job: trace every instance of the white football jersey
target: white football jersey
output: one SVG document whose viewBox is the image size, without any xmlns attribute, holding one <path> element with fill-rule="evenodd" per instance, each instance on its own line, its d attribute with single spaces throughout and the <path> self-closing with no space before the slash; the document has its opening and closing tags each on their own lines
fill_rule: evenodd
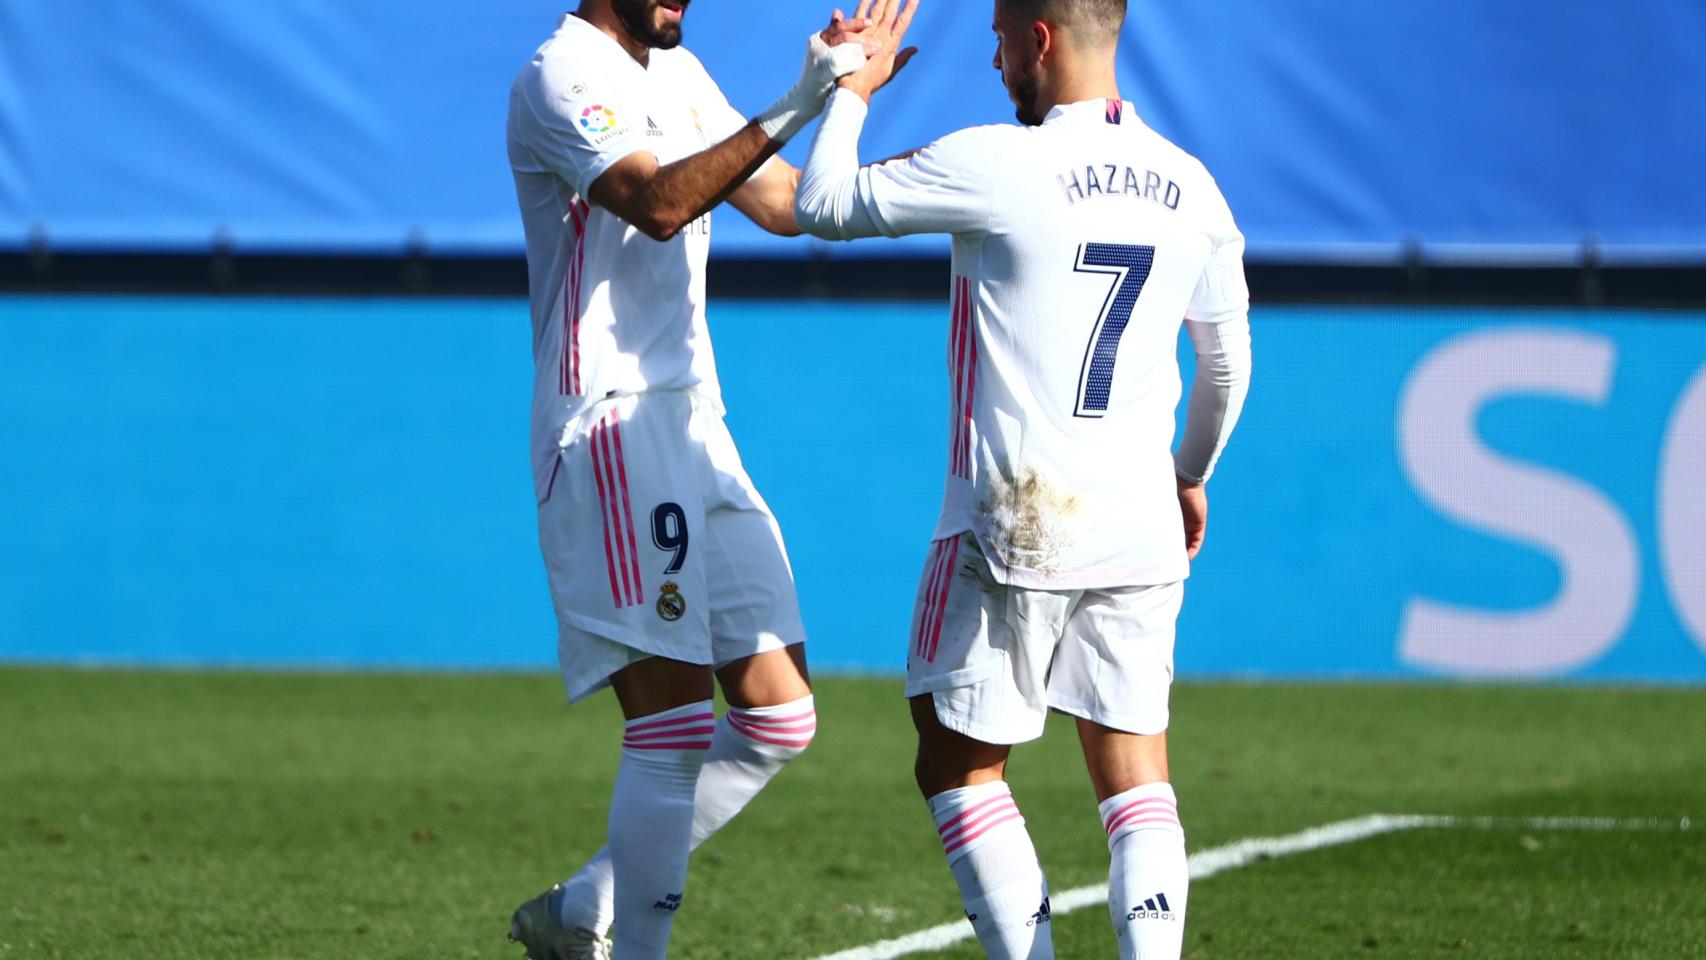
<svg viewBox="0 0 1706 960">
<path fill-rule="evenodd" d="M 948 354 L 950 393 L 948 480 L 935 538 L 975 533 L 997 579 L 1013 586 L 1061 590 L 1168 583 L 1189 573 L 1171 449 L 1181 385 L 1176 353 L 1182 321 L 1244 324 L 1249 306 L 1242 265 L 1243 240 L 1222 194 L 1202 164 L 1142 123 L 1128 101 L 1097 100 L 1056 107 L 1040 127 L 990 126 L 954 132 L 910 157 L 861 169 L 855 195 L 879 234 L 891 236 L 932 232 L 953 234 L 951 315 Z"/>
<path fill-rule="evenodd" d="M 565 425 L 592 401 L 649 390 L 691 390 L 707 397 L 720 408 L 720 394 L 705 316 L 705 271 L 710 239 L 709 213 L 667 242 L 656 242 L 616 216 L 587 202 L 591 185 L 614 164 L 633 153 L 650 152 L 663 165 L 688 157 L 738 132 L 748 120 L 733 109 L 696 57 L 683 48 L 650 51 L 649 66 L 642 66 L 609 36 L 571 13 L 517 76 L 511 91 L 508 121 L 508 151 L 525 228 L 536 369 L 532 427 L 533 465 L 538 499 L 547 498 Z"/>
</svg>

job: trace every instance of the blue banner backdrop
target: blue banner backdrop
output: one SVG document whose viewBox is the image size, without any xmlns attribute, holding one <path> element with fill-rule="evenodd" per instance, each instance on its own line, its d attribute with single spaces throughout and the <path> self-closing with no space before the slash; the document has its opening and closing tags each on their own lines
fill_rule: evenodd
<svg viewBox="0 0 1706 960">
<path fill-rule="evenodd" d="M 527 310 L 521 302 L 0 298 L 0 504 L 0 660 L 452 667 L 546 667 L 554 660 L 554 628 L 536 547 L 526 433 L 530 375 Z M 1495 677 L 1706 682 L 1706 313 L 1291 308 L 1258 311 L 1253 400 L 1215 481 L 1209 541 L 1188 588 L 1177 659 L 1186 676 Z M 945 460 L 945 304 L 721 304 L 712 309 L 732 428 L 751 472 L 779 515 L 794 558 L 815 663 L 872 672 L 902 668 L 914 588 L 939 499 Z"/>
<path fill-rule="evenodd" d="M 1694 0 L 1562 4 L 1531 0 L 1351 4 L 1324 0 L 1149 0 L 1135 4 L 1123 42 L 1122 88 L 1151 124 L 1203 158 L 1220 179 L 1258 254 L 1319 257 L 1388 257 L 1413 240 L 1437 257 L 1511 259 L 1571 257 L 1591 238 L 1607 258 L 1706 258 L 1706 190 L 1693 188 L 1705 163 L 1706 5 Z M 554 26 L 559 6 L 528 0 L 487 3 L 309 0 L 240 5 L 217 0 L 0 0 L 0 250 L 44 238 L 59 248 L 260 249 L 516 251 L 521 239 L 502 142 L 509 79 Z M 912 37 L 924 53 L 878 105 L 865 148 L 873 159 L 918 146 L 962 125 L 1012 120 L 995 71 L 988 4 L 925 0 Z M 700 0 L 687 15 L 687 39 L 741 110 L 757 113 L 796 77 L 805 37 L 830 10 L 794 0 Z M 720 231 L 719 254 L 810 256 L 819 245 L 774 239 L 733 215 Z M 943 250 L 933 238 L 864 252 Z M 803 161 L 804 138 L 787 155 Z"/>
</svg>

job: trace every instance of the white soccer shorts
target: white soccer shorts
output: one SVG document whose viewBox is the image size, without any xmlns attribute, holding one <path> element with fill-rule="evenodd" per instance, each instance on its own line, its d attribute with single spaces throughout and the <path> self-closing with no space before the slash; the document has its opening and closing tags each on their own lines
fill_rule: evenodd
<svg viewBox="0 0 1706 960">
<path fill-rule="evenodd" d="M 540 542 L 559 625 L 559 661 L 569 698 L 576 701 L 609 684 L 610 676 L 632 663 L 652 656 L 714 666 L 805 641 L 793 579 L 778 525 L 746 473 L 719 413 L 705 400 L 686 392 L 653 392 L 598 402 L 568 426 L 548 497 L 539 507 Z"/>
<path fill-rule="evenodd" d="M 1124 732 L 1149 735 L 1164 732 L 1168 725 L 1176 620 L 1183 600 L 1183 582 L 1099 590 L 1051 591 L 1009 587 L 994 581 L 975 537 L 970 533 L 933 542 L 919 586 L 908 661 L 906 697 L 931 694 L 941 725 L 987 744 L 1015 744 L 1040 737 L 1050 708 Z"/>
</svg>

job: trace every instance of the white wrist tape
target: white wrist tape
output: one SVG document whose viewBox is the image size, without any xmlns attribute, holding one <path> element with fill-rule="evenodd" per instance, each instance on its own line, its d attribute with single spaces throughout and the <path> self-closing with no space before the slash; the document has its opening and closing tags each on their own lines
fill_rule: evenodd
<svg viewBox="0 0 1706 960">
<path fill-rule="evenodd" d="M 820 113 L 837 79 L 862 67 L 867 59 L 862 44 L 856 42 L 842 43 L 831 49 L 818 34 L 814 33 L 809 39 L 807 59 L 800 80 L 791 90 L 755 119 L 770 139 L 786 143 Z"/>
</svg>

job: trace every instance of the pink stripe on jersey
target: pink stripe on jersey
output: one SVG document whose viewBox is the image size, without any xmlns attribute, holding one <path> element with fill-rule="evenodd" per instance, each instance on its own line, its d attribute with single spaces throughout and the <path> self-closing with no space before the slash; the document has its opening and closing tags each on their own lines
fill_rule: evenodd
<svg viewBox="0 0 1706 960">
<path fill-rule="evenodd" d="M 588 441 L 595 481 L 602 512 L 605 555 L 612 592 L 613 605 L 620 609 L 624 604 L 613 541 L 612 521 L 609 496 L 605 483 L 601 449 L 598 440 L 600 426 L 595 426 Z"/>
<path fill-rule="evenodd" d="M 561 363 L 560 389 L 564 395 L 577 395 L 581 393 L 580 347 L 581 299 L 586 247 L 586 226 L 590 211 L 589 205 L 578 199 L 570 203 L 569 216 L 574 232 L 566 266 L 563 295 L 563 324 L 564 345 Z"/>
<path fill-rule="evenodd" d="M 950 370 L 953 387 L 951 423 L 951 438 L 950 473 L 956 476 L 964 476 L 961 466 L 966 458 L 965 440 L 961 428 L 965 410 L 963 404 L 968 367 L 966 361 L 968 342 L 971 337 L 968 286 L 966 279 L 956 277 L 954 283 Z"/>
<path fill-rule="evenodd" d="M 631 570 L 635 587 L 634 603 L 639 604 L 643 599 L 644 589 L 638 562 L 638 554 L 634 529 L 635 520 L 629 493 L 618 413 L 613 409 L 610 415 L 615 446 L 617 467 L 619 472 L 621 500 L 628 521 L 627 535 Z"/>
<path fill-rule="evenodd" d="M 965 305 L 968 351 L 965 392 L 960 429 L 962 434 L 961 445 L 961 476 L 969 478 L 978 356 L 978 347 L 975 323 L 975 305 L 972 299 L 969 279 L 962 282 L 966 283 Z"/>
<path fill-rule="evenodd" d="M 948 543 L 943 566 L 943 575 L 935 605 L 935 614 L 924 659 L 928 662 L 933 662 L 939 650 L 939 640 L 945 617 L 945 608 L 950 594 L 957 563 L 960 539 L 956 536 Z"/>
</svg>

